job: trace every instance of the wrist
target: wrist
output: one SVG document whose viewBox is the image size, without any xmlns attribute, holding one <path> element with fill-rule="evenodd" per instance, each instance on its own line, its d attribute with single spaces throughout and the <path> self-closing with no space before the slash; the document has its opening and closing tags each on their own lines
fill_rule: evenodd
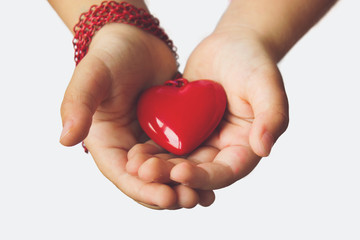
<svg viewBox="0 0 360 240">
<path fill-rule="evenodd" d="M 228 8 L 221 19 L 217 27 L 218 29 L 227 28 L 244 28 L 255 32 L 271 51 L 276 61 L 279 61 L 302 36 L 334 5 L 337 0 L 319 0 L 315 1 L 293 0 L 278 0 L 274 1 L 262 0 L 232 0 Z"/>
<path fill-rule="evenodd" d="M 87 53 L 90 44 L 94 35 L 106 25 L 113 23 L 130 25 L 136 27 L 161 39 L 172 52 L 174 57 L 177 58 L 176 49 L 166 33 L 160 26 L 159 20 L 141 8 L 139 8 L 127 2 L 105 1 L 98 5 L 94 5 L 86 12 L 80 15 L 79 22 L 74 27 L 75 36 L 73 41 L 75 52 L 75 60 L 76 66 Z"/>
<path fill-rule="evenodd" d="M 108 1 L 93 7 L 82 15 L 79 22 L 74 28 L 76 32 L 73 42 L 75 51 L 75 61 L 77 65 L 89 51 L 108 65 L 109 69 L 117 69 L 123 59 L 132 59 L 133 65 L 129 69 L 140 67 L 134 62 L 147 62 L 143 67 L 142 71 L 151 75 L 151 71 L 155 74 L 152 78 L 157 79 L 156 73 L 158 68 L 171 70 L 170 77 L 175 73 L 177 68 L 176 57 L 176 49 L 164 30 L 160 27 L 158 19 L 147 13 L 143 9 L 139 9 L 132 5 L 124 2 L 118 4 L 113 1 Z M 164 59 L 169 59 L 166 61 L 161 61 Z"/>
<path fill-rule="evenodd" d="M 223 39 L 227 39 L 226 42 L 240 42 L 250 47 L 255 48 L 262 51 L 257 51 L 263 56 L 275 63 L 277 63 L 281 58 L 281 54 L 276 47 L 270 40 L 267 36 L 248 26 L 237 24 L 239 25 L 235 25 L 229 26 L 230 25 L 219 26 L 216 28 L 212 35 L 219 37 Z"/>
<path fill-rule="evenodd" d="M 277 62 L 285 55 L 287 47 L 285 45 L 291 40 L 287 39 L 284 39 L 282 34 L 276 25 L 276 22 L 269 23 L 265 17 L 258 15 L 256 11 L 250 11 L 245 14 L 241 10 L 241 17 L 238 11 L 239 6 L 234 6 L 238 2 L 233 0 L 225 13 L 214 30 L 214 34 L 222 34 L 233 35 L 238 37 L 242 40 L 257 42 L 257 44 L 261 44 L 266 51 L 273 60 Z"/>
<path fill-rule="evenodd" d="M 89 9 L 92 5 L 99 5 L 105 0 L 75 0 L 77 1 L 71 0 L 48 0 L 48 1 L 72 33 L 74 34 L 73 28 L 78 21 L 81 14 Z M 127 0 L 126 2 L 131 4 L 138 8 L 143 8 L 146 12 L 150 12 L 149 11 L 144 1 L 145 0 Z M 124 2 L 119 0 L 113 0 L 119 2 Z"/>
<path fill-rule="evenodd" d="M 149 63 L 141 67 L 149 70 L 145 72 L 156 72 L 157 69 L 165 69 L 169 70 L 169 76 L 173 75 L 177 70 L 177 62 L 173 52 L 160 38 L 137 27 L 126 24 L 110 23 L 102 27 L 93 38 L 89 46 L 89 51 L 95 54 L 102 59 L 102 61 L 109 63 L 114 63 L 114 70 L 119 63 L 113 62 L 114 58 L 111 55 L 121 56 L 124 58 L 135 58 L 139 60 L 139 62 L 147 62 Z M 168 59 L 167 61 L 163 61 L 163 59 Z M 118 46 L 114 49 L 114 45 Z M 158 77 L 154 76 L 155 80 Z"/>
</svg>

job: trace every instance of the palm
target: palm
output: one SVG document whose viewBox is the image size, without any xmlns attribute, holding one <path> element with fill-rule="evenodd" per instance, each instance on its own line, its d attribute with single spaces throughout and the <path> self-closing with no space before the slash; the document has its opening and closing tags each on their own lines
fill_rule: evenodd
<svg viewBox="0 0 360 240">
<path fill-rule="evenodd" d="M 205 189 L 214 189 L 221 188 L 233 183 L 251 172 L 260 160 L 259 156 L 254 153 L 251 141 L 251 132 L 256 118 L 252 103 L 257 104 L 261 103 L 268 104 L 262 100 L 262 94 L 266 95 L 268 91 L 272 91 L 274 89 L 259 89 L 260 86 L 264 86 L 264 81 L 268 81 L 282 89 L 282 81 L 276 66 L 266 53 L 263 47 L 250 39 L 239 37 L 231 39 L 223 34 L 213 34 L 198 46 L 190 57 L 184 72 L 184 77 L 191 80 L 202 79 L 209 79 L 217 81 L 223 85 L 227 94 L 228 101 L 227 110 L 223 119 L 219 126 L 209 139 L 196 150 L 185 158 L 177 158 L 169 154 L 164 154 L 162 150 L 156 150 L 151 142 L 137 146 L 131 150 L 135 157 L 131 158 L 127 167 L 129 171 L 147 181 L 160 182 L 166 182 L 175 181 L 194 188 Z M 259 155 L 266 155 L 266 153 L 261 153 L 262 149 L 258 149 Z M 260 113 L 259 119 L 263 118 Z"/>
</svg>

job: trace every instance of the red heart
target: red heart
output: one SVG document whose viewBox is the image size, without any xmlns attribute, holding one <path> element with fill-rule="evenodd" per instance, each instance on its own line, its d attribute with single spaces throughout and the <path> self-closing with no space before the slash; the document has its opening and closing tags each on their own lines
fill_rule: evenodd
<svg viewBox="0 0 360 240">
<path fill-rule="evenodd" d="M 155 86 L 143 92 L 138 101 L 137 110 L 138 121 L 145 132 L 153 141 L 168 151 L 177 155 L 184 155 L 196 149 L 201 143 L 207 139 L 217 126 L 222 119 L 226 106 L 226 95 L 222 86 L 214 81 L 206 80 L 200 80 L 189 82 L 185 79 L 169 80 L 162 86 Z"/>
</svg>

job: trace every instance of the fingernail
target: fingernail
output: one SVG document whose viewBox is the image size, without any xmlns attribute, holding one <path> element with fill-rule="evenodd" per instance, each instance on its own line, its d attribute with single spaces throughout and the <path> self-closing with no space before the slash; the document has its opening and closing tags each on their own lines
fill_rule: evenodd
<svg viewBox="0 0 360 240">
<path fill-rule="evenodd" d="M 272 134 L 268 132 L 265 132 L 262 137 L 261 141 L 262 141 L 264 155 L 268 156 L 269 155 L 274 144 L 274 138 Z"/>
<path fill-rule="evenodd" d="M 60 138 L 60 142 L 66 135 L 68 135 L 71 129 L 72 125 L 72 121 L 68 121 L 64 123 Z"/>
</svg>

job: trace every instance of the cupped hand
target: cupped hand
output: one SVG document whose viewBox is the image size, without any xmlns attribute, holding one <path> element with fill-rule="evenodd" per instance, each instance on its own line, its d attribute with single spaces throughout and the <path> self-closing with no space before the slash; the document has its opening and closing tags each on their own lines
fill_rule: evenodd
<svg viewBox="0 0 360 240">
<path fill-rule="evenodd" d="M 61 109 L 63 124 L 63 130 L 60 142 L 64 145 L 69 146 L 75 145 L 85 139 L 85 144 L 101 172 L 122 191 L 130 197 L 146 206 L 160 208 L 172 208 L 192 207 L 198 204 L 207 205 L 211 204 L 214 198 L 213 191 L 196 190 L 179 184 L 167 184 L 152 182 L 148 182 L 128 173 L 125 168 L 128 160 L 128 152 L 135 144 L 143 142 L 146 138 L 137 121 L 136 114 L 136 100 L 141 91 L 153 85 L 158 85 L 171 78 L 177 71 L 176 61 L 170 49 L 158 38 L 135 27 L 123 24 L 107 24 L 93 38 L 88 52 L 75 69 L 73 76 L 64 97 Z"/>
<path fill-rule="evenodd" d="M 176 182 L 194 189 L 211 190 L 225 187 L 239 180 L 251 172 L 256 166 L 262 157 L 268 156 L 274 143 L 286 129 L 288 124 L 288 103 L 281 75 L 278 69 L 270 48 L 259 34 L 249 29 L 231 29 L 222 31 L 217 31 L 201 42 L 189 58 L 183 76 L 189 80 L 208 79 L 219 82 L 225 89 L 227 96 L 227 110 L 219 126 L 207 141 L 187 156 L 175 156 L 166 152 L 151 141 L 136 145 L 129 152 L 129 161 L 126 167 L 128 172 L 148 182 L 159 183 Z"/>
</svg>

